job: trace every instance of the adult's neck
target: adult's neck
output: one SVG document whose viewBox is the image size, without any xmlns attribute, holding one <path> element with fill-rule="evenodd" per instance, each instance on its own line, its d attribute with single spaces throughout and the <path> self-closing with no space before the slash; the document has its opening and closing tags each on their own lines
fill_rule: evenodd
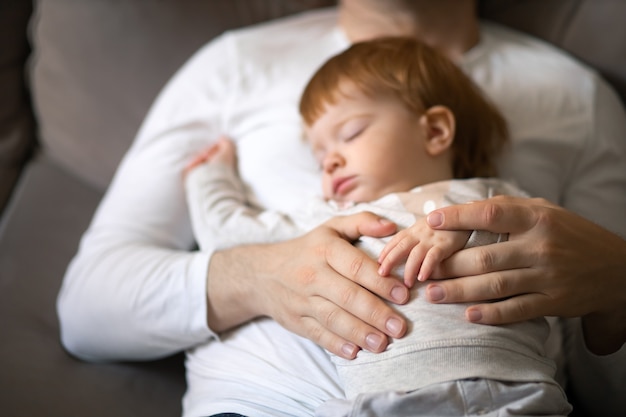
<svg viewBox="0 0 626 417">
<path fill-rule="evenodd" d="M 476 0 L 341 0 L 339 4 L 339 23 L 351 43 L 383 36 L 414 36 L 428 44 L 440 50 L 450 58 L 457 62 L 470 49 L 478 43 L 480 35 L 479 21 L 476 14 Z"/>
</svg>

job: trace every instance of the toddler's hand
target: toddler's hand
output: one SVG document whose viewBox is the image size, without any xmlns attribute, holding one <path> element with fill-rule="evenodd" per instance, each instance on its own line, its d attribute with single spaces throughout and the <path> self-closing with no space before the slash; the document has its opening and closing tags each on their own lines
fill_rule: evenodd
<svg viewBox="0 0 626 417">
<path fill-rule="evenodd" d="M 416 280 L 423 281 L 427 280 L 435 269 L 441 262 L 466 245 L 471 232 L 463 231 L 436 231 L 431 229 L 424 219 L 420 219 L 414 225 L 399 232 L 390 240 L 381 252 L 378 261 L 380 265 L 379 274 L 386 277 L 399 262 L 406 261 L 404 276 L 404 284 L 410 288 L 415 284 Z"/>
<path fill-rule="evenodd" d="M 226 136 L 221 136 L 218 141 L 196 155 L 186 166 L 183 171 L 183 175 L 185 176 L 194 169 L 203 164 L 208 162 L 211 163 L 221 163 L 229 166 L 235 169 L 237 161 L 235 143 Z"/>
</svg>

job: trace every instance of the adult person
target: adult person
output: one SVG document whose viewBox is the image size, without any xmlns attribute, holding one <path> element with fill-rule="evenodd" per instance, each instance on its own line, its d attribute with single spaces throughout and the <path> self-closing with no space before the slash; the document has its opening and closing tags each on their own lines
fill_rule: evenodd
<svg viewBox="0 0 626 417">
<path fill-rule="evenodd" d="M 477 22 L 474 1 L 342 0 L 337 9 L 311 13 L 225 35 L 197 53 L 164 89 L 121 165 L 67 273 L 58 301 L 63 343 L 75 355 L 89 360 L 152 359 L 207 342 L 215 359 L 208 380 L 189 375 L 194 388 L 186 396 L 186 411 L 192 413 L 194 397 L 210 398 L 216 411 L 258 415 L 307 415 L 325 399 L 343 395 L 322 349 L 284 329 L 290 330 L 345 358 L 354 357 L 361 347 L 377 353 L 385 349 L 387 336 L 401 337 L 407 327 L 402 317 L 361 285 L 384 298 L 400 303 L 407 302 L 408 289 L 377 274 L 378 265 L 349 244 L 361 234 L 380 236 L 393 232 L 391 226 L 369 215 L 335 219 L 300 238 L 284 243 L 240 247 L 212 253 L 190 251 L 193 241 L 180 173 L 189 157 L 222 133 L 238 139 L 242 175 L 257 203 L 271 209 L 290 209 L 317 187 L 316 167 L 300 140 L 301 128 L 296 109 L 297 99 L 307 79 L 325 59 L 356 41 L 383 35 L 417 35 L 455 59 L 501 108 L 511 127 L 513 147 L 501 164 L 502 175 L 514 178 L 532 194 L 544 197 L 625 236 L 624 113 L 615 94 L 593 73 L 541 43 L 503 29 Z M 510 223 L 511 241 L 519 251 L 511 253 L 512 245 L 481 248 L 476 262 L 456 262 L 466 251 L 462 251 L 443 268 L 462 276 L 491 271 L 490 264 L 508 271 L 488 273 L 479 278 L 490 283 L 478 290 L 466 281 L 446 281 L 432 287 L 431 297 L 448 294 L 444 301 L 511 297 L 489 311 L 479 306 L 485 323 L 551 314 L 585 316 L 585 335 L 595 342 L 564 345 L 566 358 L 588 366 L 569 373 L 578 397 L 594 412 L 626 409 L 623 396 L 615 395 L 626 373 L 623 323 L 625 293 L 622 262 L 604 270 L 597 265 L 603 259 L 617 259 L 624 245 L 613 245 L 568 280 L 559 275 L 574 253 L 610 232 L 589 225 L 591 236 L 565 243 L 567 250 L 545 250 L 546 246 L 584 220 L 561 224 L 552 217 L 563 213 L 527 203 L 495 201 L 484 207 L 526 212 L 528 221 Z M 551 278 L 548 282 L 532 280 L 535 293 L 549 293 L 552 299 L 530 295 L 517 278 L 509 291 L 502 278 L 528 275 L 527 267 Z M 603 381 L 603 393 L 584 391 L 585 381 Z M 584 295 L 592 278 L 596 287 L 595 298 Z M 604 358 L 586 351 L 600 343 Z M 252 368 L 264 375 L 260 380 L 249 375 Z M 536 224 L 528 211 L 541 214 Z M 247 322 L 238 332 L 224 332 Z M 498 220 L 493 228 L 506 229 Z"/>
<path fill-rule="evenodd" d="M 319 416 L 368 415 L 374 407 L 378 415 L 400 416 L 466 415 L 468 403 L 480 404 L 483 414 L 505 416 L 515 410 L 515 415 L 568 415 L 572 409 L 554 378 L 555 364 L 543 355 L 549 328 L 544 318 L 500 326 L 479 326 L 465 320 L 466 304 L 431 304 L 424 298 L 425 281 L 436 264 L 461 248 L 500 242 L 503 235 L 480 231 L 434 231 L 425 224 L 425 215 L 436 207 L 473 201 L 501 194 L 527 196 L 521 190 L 495 177 L 496 156 L 508 139 L 505 120 L 455 64 L 413 37 L 387 37 L 356 43 L 323 64 L 306 86 L 299 106 L 305 125 L 305 136 L 322 170 L 321 197 L 303 204 L 301 209 L 291 213 L 264 211 L 249 205 L 236 166 L 236 149 L 226 137 L 195 157 L 186 171 L 185 182 L 193 229 L 200 248 L 285 240 L 294 237 L 334 217 L 368 210 L 396 223 L 401 230 L 390 239 L 362 237 L 355 245 L 380 262 L 382 276 L 402 262 L 397 271 L 411 291 L 411 301 L 396 308 L 409 320 L 409 332 L 380 353 L 359 352 L 355 359 L 332 358 L 347 398 L 330 400 L 315 412 Z M 212 358 L 198 348 L 185 365 L 194 371 Z"/>
</svg>

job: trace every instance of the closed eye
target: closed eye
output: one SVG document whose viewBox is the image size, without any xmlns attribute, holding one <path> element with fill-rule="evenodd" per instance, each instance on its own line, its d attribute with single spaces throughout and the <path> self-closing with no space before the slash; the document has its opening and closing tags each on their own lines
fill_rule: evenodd
<svg viewBox="0 0 626 417">
<path fill-rule="evenodd" d="M 365 127 L 355 132 L 354 132 L 347 137 L 343 139 L 345 141 L 343 142 L 348 142 L 357 138 L 365 129 Z"/>
<path fill-rule="evenodd" d="M 360 118 L 358 119 L 352 119 L 345 123 L 340 132 L 339 137 L 341 141 L 347 142 L 352 140 L 356 138 L 367 128 L 368 124 L 366 120 Z"/>
</svg>

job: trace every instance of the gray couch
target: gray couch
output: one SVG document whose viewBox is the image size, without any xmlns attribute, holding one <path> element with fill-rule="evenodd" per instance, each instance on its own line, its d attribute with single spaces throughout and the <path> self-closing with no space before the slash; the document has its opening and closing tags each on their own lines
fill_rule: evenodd
<svg viewBox="0 0 626 417">
<path fill-rule="evenodd" d="M 155 362 L 141 363 L 92 364 L 80 362 L 66 353 L 61 346 L 54 301 L 67 265 L 119 161 L 134 136 L 150 104 L 163 84 L 194 50 L 221 31 L 329 3 L 322 0 L 163 0 L 159 1 L 55 0 L 3 0 L 0 4 L 0 164 L 0 416 L 177 416 L 181 410 L 180 401 L 185 385 L 181 355 Z M 526 31 L 559 45 L 600 70 L 626 100 L 626 0 L 488 0 L 481 4 L 481 13 L 486 17 Z"/>
</svg>

